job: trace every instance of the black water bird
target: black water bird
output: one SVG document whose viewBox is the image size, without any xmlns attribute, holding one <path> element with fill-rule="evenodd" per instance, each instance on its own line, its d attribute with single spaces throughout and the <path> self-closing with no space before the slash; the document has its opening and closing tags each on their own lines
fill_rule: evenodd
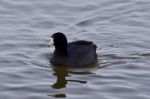
<svg viewBox="0 0 150 99">
<path fill-rule="evenodd" d="M 90 65 L 96 62 L 97 58 L 96 50 L 97 46 L 92 42 L 90 41 L 80 40 L 68 43 L 67 40 L 66 36 L 62 33 L 59 32 L 55 33 L 50 37 L 52 38 L 50 42 L 51 43 L 52 41 L 55 48 L 54 52 L 50 60 L 50 62 L 54 65 L 64 66 L 79 67 L 85 67 Z"/>
</svg>

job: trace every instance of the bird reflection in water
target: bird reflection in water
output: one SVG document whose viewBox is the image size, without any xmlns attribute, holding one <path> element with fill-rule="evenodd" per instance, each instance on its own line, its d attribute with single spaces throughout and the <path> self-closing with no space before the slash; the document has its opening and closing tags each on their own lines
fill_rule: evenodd
<svg viewBox="0 0 150 99">
<path fill-rule="evenodd" d="M 57 89 L 66 88 L 68 82 L 75 82 L 83 84 L 86 84 L 87 82 L 87 81 L 82 79 L 81 81 L 81 79 L 79 80 L 80 79 L 77 80 L 70 76 L 77 75 L 81 75 L 81 76 L 85 75 L 94 74 L 91 72 L 91 68 L 77 68 L 79 69 L 75 68 L 77 69 L 73 68 L 63 67 L 57 66 L 53 66 L 54 75 L 53 73 L 53 75 L 57 77 L 56 80 L 56 82 L 50 86 L 54 89 Z M 66 94 L 63 93 L 59 94 L 61 93 L 57 94 L 59 93 L 51 95 L 50 94 L 47 96 L 51 96 L 56 98 L 57 97 L 62 98 L 66 97 Z"/>
<path fill-rule="evenodd" d="M 52 88 L 57 89 L 63 88 L 66 87 L 67 82 L 66 78 L 68 75 L 68 71 L 66 67 L 53 67 L 53 69 L 55 73 L 52 75 L 55 75 L 57 78 L 56 82 L 52 85 Z"/>
<path fill-rule="evenodd" d="M 67 76 L 69 76 L 69 74 L 82 75 L 94 74 L 90 71 L 92 69 L 90 68 L 83 68 L 73 69 L 65 67 L 55 66 L 53 66 L 54 73 L 53 76 L 54 74 L 57 78 L 56 82 L 52 85 L 51 84 L 52 88 L 56 89 L 60 89 L 66 87 L 67 83 L 70 82 L 75 82 L 83 84 L 86 84 L 87 82 L 88 81 L 84 81 L 80 79 L 81 80 L 76 80 L 66 79 Z"/>
</svg>

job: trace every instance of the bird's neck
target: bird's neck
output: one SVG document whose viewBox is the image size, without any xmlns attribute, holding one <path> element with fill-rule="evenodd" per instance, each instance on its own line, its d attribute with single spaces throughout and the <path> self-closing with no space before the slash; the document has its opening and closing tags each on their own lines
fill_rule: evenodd
<svg viewBox="0 0 150 99">
<path fill-rule="evenodd" d="M 53 52 L 57 55 L 67 55 L 67 46 L 58 46 L 60 47 L 55 47 L 55 52 Z"/>
</svg>

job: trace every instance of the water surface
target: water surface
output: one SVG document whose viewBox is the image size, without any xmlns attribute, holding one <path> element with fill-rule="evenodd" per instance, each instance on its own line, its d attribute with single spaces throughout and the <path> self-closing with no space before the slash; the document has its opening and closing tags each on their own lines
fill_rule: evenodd
<svg viewBox="0 0 150 99">
<path fill-rule="evenodd" d="M 0 3 L 0 62 L 1 66 L 0 73 L 0 99 L 53 99 L 57 98 L 76 99 L 150 99 L 150 73 L 149 71 L 150 57 L 150 0 L 107 0 L 103 1 L 97 0 L 54 0 L 56 1 L 48 0 L 40 1 L 42 0 L 1 0 Z M 76 68 L 54 67 L 49 63 L 49 59 L 54 49 L 47 47 L 50 35 L 57 31 L 63 32 L 66 34 L 69 41 L 80 40 L 90 40 L 97 44 L 98 64 L 96 64 L 91 68 Z"/>
</svg>

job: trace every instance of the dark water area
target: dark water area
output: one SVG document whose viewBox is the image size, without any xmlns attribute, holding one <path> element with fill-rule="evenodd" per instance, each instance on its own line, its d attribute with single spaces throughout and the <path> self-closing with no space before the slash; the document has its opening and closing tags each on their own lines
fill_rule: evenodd
<svg viewBox="0 0 150 99">
<path fill-rule="evenodd" d="M 23 0 L 1 0 L 0 3 L 0 72 L 0 99 L 54 99 L 58 98 L 75 99 L 150 99 L 150 51 L 150 0 L 103 0 L 105 1 L 97 0 Z M 54 67 L 49 63 L 49 59 L 54 49 L 47 46 L 49 41 L 50 35 L 59 31 L 65 33 L 69 41 L 80 40 L 90 40 L 97 44 L 98 63 L 91 68 L 76 68 Z"/>
</svg>

